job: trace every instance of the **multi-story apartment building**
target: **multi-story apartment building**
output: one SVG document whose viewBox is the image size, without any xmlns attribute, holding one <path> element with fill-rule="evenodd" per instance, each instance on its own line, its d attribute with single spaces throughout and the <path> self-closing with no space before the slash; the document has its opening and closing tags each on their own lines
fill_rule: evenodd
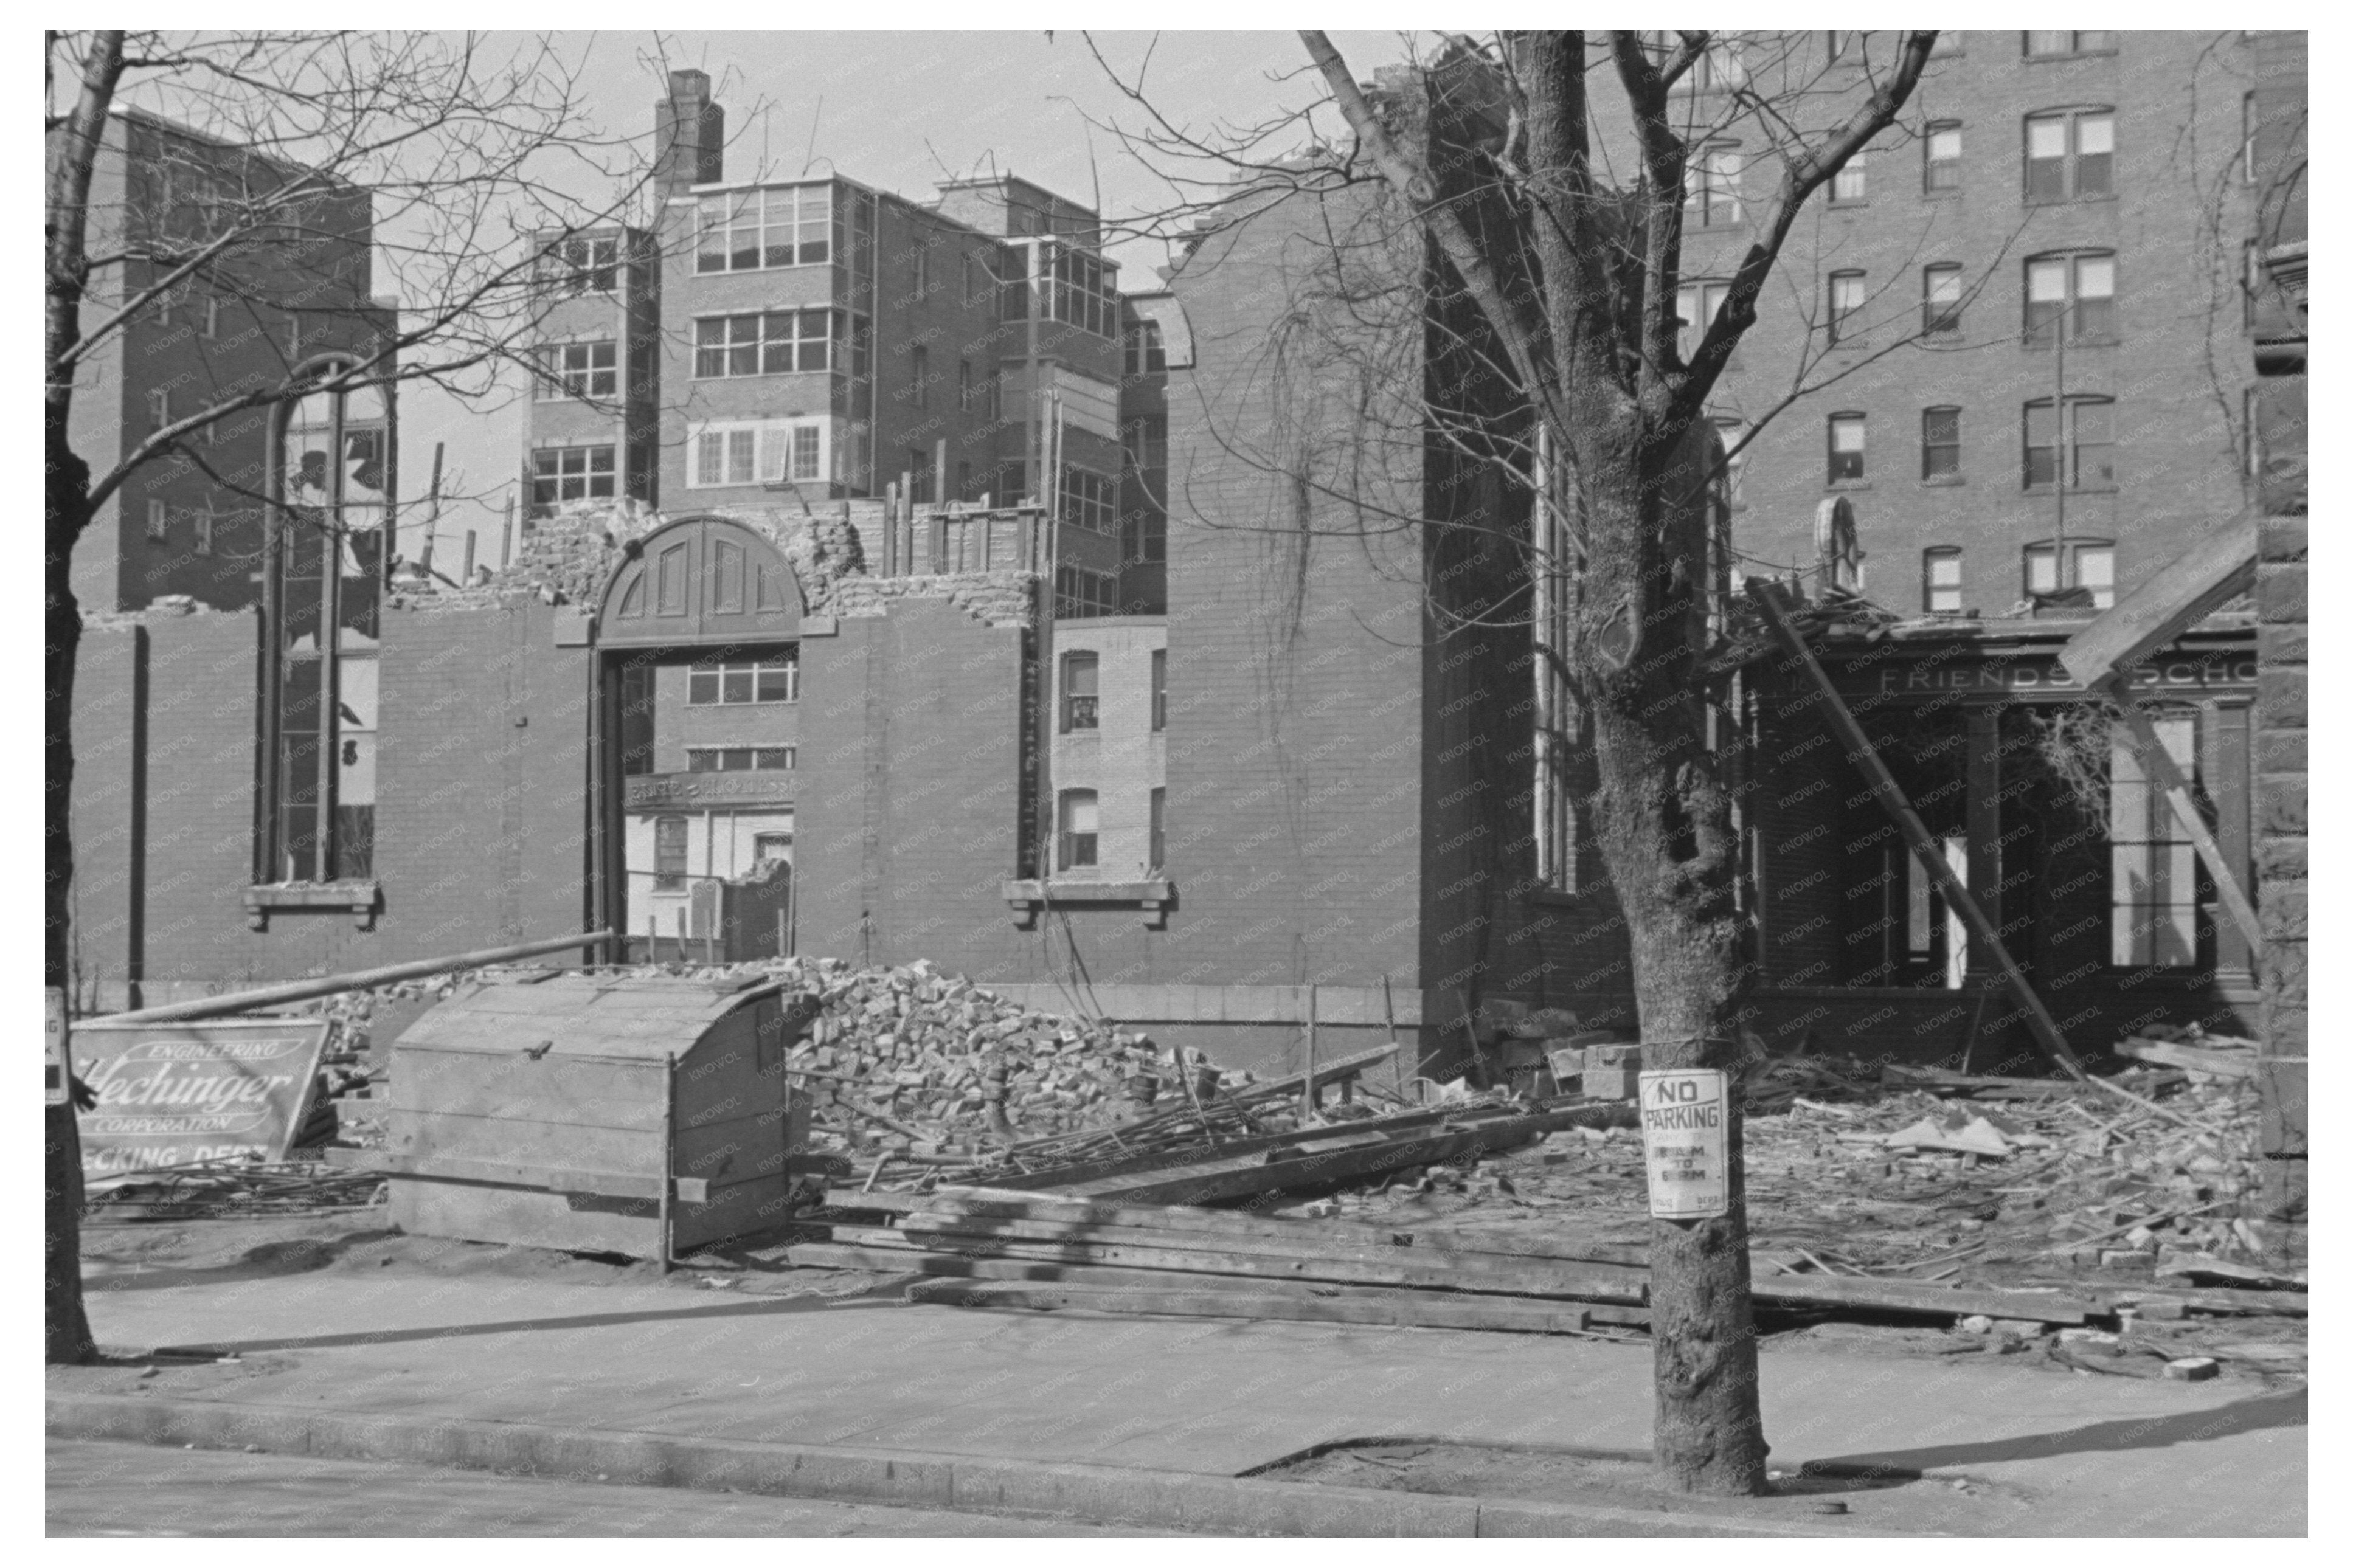
<svg viewBox="0 0 2353 1568">
<path fill-rule="evenodd" d="M 2260 62 L 2269 47 L 2257 34 L 2122 31 L 1945 32 L 1903 120 L 1820 194 L 1789 238 L 1781 275 L 1715 397 L 1712 413 L 1736 446 L 1734 541 L 1749 571 L 1817 570 L 1831 506 L 1849 503 L 1866 595 L 1899 613 L 2003 615 L 2021 604 L 2080 612 L 2105 605 L 2248 501 L 2256 395 L 2247 365 L 2257 127 L 2304 112 Z M 1733 89 L 1837 90 L 1888 62 L 1888 35 L 1731 34 L 1678 87 L 1680 114 L 1715 131 L 1701 150 L 1687 204 L 1681 306 L 1691 342 L 1713 314 L 1781 177 L 1757 124 L 1733 106 Z"/>
<path fill-rule="evenodd" d="M 391 318 L 370 299 L 373 229 L 369 193 L 132 108 L 109 116 L 93 171 L 88 252 L 132 259 L 95 269 L 85 321 L 101 320 L 174 271 L 182 256 L 217 242 L 217 253 L 102 340 L 79 367 L 70 439 L 97 474 L 104 474 L 153 433 L 259 386 L 280 386 L 362 353 Z M 335 460 L 325 408 L 248 408 L 189 434 L 188 452 L 151 459 L 100 509 L 75 551 L 72 583 L 79 601 L 91 609 L 136 609 L 163 595 L 184 595 L 216 608 L 244 608 L 264 602 L 264 496 L 272 494 L 272 452 L 281 452 L 288 485 L 345 508 L 345 576 L 373 582 L 384 570 L 383 523 L 393 489 L 389 399 L 336 410 L 344 458 Z M 292 189 L 303 192 L 303 245 L 287 243 L 283 208 Z M 280 567 L 315 584 L 316 550 Z"/>
</svg>

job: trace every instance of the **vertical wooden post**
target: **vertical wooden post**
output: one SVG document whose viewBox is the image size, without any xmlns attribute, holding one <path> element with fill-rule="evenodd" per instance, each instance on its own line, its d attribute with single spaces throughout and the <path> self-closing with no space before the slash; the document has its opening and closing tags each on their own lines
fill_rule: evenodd
<svg viewBox="0 0 2353 1568">
<path fill-rule="evenodd" d="M 1311 982 L 1306 988 L 1305 1059 L 1302 1096 L 1302 1121 L 1315 1114 L 1319 1108 L 1316 1078 L 1318 1048 L 1318 986 Z"/>
<path fill-rule="evenodd" d="M 2003 926 L 2000 788 L 2000 709 L 1980 704 L 1966 709 L 1968 744 L 1966 765 L 1967 860 L 1966 874 L 1969 890 L 1989 924 L 1999 931 Z M 1986 975 L 1994 972 L 1995 963 L 1983 943 L 1972 943 L 1966 967 L 1970 975 Z"/>
<path fill-rule="evenodd" d="M 464 534 L 463 563 L 461 573 L 461 585 L 471 585 L 475 568 L 477 542 L 477 531 L 469 528 Z"/>
<path fill-rule="evenodd" d="M 662 1148 L 658 1203 L 658 1258 L 661 1272 L 667 1274 L 672 1268 L 673 1194 L 675 1185 L 674 1163 L 676 1149 L 676 1053 L 665 1053 L 663 1069 L 663 1089 Z"/>
</svg>

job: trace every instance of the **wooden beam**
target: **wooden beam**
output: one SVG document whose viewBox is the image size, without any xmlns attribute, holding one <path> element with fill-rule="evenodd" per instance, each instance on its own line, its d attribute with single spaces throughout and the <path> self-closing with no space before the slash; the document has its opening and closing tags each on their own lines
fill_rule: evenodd
<svg viewBox="0 0 2353 1568">
<path fill-rule="evenodd" d="M 1789 622 L 1777 598 L 1775 585 L 1755 577 L 1746 583 L 1747 595 L 1813 683 L 1831 723 L 1855 765 L 1862 772 L 1875 798 L 1894 822 L 1921 866 L 1969 928 L 1973 942 L 1980 943 L 2021 1005 L 2034 1040 L 2056 1064 L 2076 1079 L 2089 1080 L 2088 1074 L 2065 1040 L 2056 1022 L 1966 886 L 1945 861 L 1941 848 L 1932 837 L 1805 641 Z"/>
<path fill-rule="evenodd" d="M 2258 915 L 2197 807 L 2189 782 L 2163 744 L 2148 717 L 2130 693 L 2126 676 L 2120 672 L 2102 687 L 2121 713 L 2128 740 L 2146 773 L 2162 791 L 2176 819 L 2206 866 L 2221 899 L 2254 957 L 2260 959 L 2263 945 Z"/>
<path fill-rule="evenodd" d="M 2057 655 L 2063 668 L 2086 689 L 2095 688 L 2175 639 L 2191 625 L 2253 584 L 2259 546 L 2260 519 L 2252 510 L 2194 544 L 2071 637 Z"/>
<path fill-rule="evenodd" d="M 341 1168 L 376 1173 L 401 1179 L 491 1184 L 617 1198 L 662 1201 L 662 1182 L 657 1174 L 591 1172 L 438 1155 L 407 1156 L 372 1151 L 329 1149 L 328 1163 Z M 671 1184 L 676 1201 L 699 1204 L 709 1202 L 708 1179 L 679 1177 Z"/>
<path fill-rule="evenodd" d="M 1305 1297 L 1223 1289 L 1150 1289 L 1140 1288 L 922 1281 L 907 1288 L 908 1301 L 973 1308 L 1047 1311 L 1073 1310 L 1142 1315 L 1285 1321 L 1562 1334 L 1588 1333 L 1595 1322 L 1646 1327 L 1649 1312 L 1640 1309 L 1371 1292 Z"/>
</svg>

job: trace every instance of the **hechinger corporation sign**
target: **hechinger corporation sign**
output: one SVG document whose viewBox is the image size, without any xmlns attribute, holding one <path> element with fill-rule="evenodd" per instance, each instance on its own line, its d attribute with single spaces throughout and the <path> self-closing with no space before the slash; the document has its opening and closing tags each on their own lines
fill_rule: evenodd
<svg viewBox="0 0 2353 1568">
<path fill-rule="evenodd" d="M 307 1114 L 329 1027 L 324 1019 L 286 1018 L 116 1025 L 98 1019 L 75 1026 L 75 1069 L 95 1097 L 96 1106 L 79 1120 L 85 1180 L 110 1183 L 147 1169 L 251 1156 L 282 1161 Z"/>
</svg>

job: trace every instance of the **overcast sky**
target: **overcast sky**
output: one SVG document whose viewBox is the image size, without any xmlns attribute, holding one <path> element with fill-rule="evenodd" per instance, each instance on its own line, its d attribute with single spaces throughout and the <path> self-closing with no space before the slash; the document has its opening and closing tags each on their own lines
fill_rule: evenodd
<svg viewBox="0 0 2353 1568">
<path fill-rule="evenodd" d="M 937 181 L 989 170 L 1010 172 L 1082 202 L 1095 200 L 1112 219 L 1166 202 L 1169 187 L 1092 121 L 1142 129 L 1148 113 L 1123 95 L 1077 32 L 752 32 L 580 34 L 561 37 L 566 54 L 584 60 L 584 92 L 602 130 L 650 141 L 654 107 L 669 68 L 704 69 L 728 113 L 727 177 L 798 177 L 806 164 L 910 197 L 928 200 Z M 1151 51 L 1145 85 L 1155 108 L 1190 132 L 1261 122 L 1321 97 L 1295 34 L 1269 32 L 1095 34 L 1101 51 L 1130 82 Z M 478 530 L 478 562 L 499 564 L 502 502 L 521 463 L 527 405 L 518 395 L 485 410 L 419 385 L 402 394 L 399 492 L 413 502 L 427 496 L 435 443 L 446 443 L 445 488 L 474 494 L 443 508 L 436 559 L 455 576 L 467 528 Z M 1397 33 L 1334 33 L 1359 79 L 1405 56 L 1406 43 Z M 1130 289 L 1150 285 L 1166 252 L 1140 241 L 1113 247 Z M 422 541 L 405 525 L 400 549 L 413 557 Z M 403 507 L 417 526 L 427 514 L 415 505 Z"/>
</svg>

